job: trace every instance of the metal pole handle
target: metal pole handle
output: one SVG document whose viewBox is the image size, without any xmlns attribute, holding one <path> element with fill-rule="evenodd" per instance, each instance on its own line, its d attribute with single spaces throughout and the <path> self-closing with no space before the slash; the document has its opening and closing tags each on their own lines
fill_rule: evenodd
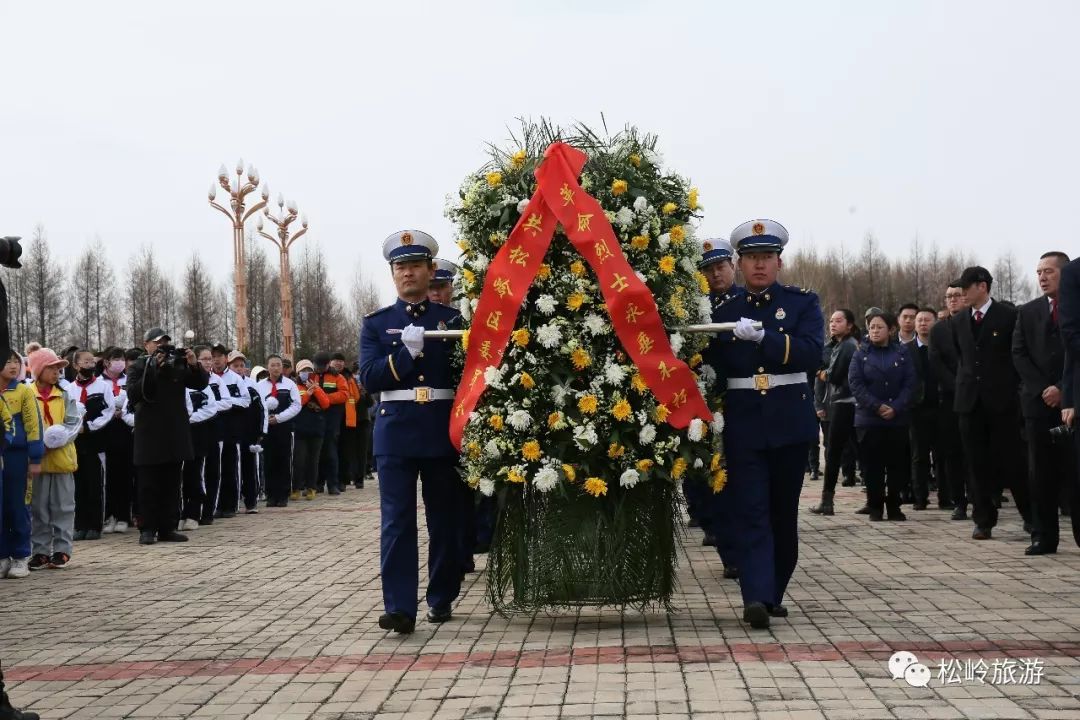
<svg viewBox="0 0 1080 720">
<path fill-rule="evenodd" d="M 689 334 L 704 333 L 715 334 L 733 331 L 737 323 L 733 322 L 697 324 L 674 328 L 675 331 Z M 425 339 L 456 339 L 461 337 L 464 331 L 459 329 L 425 330 L 424 335 Z M 387 334 L 401 334 L 401 329 L 386 329 Z M 755 330 L 762 329 L 762 322 L 754 321 L 753 326 Z"/>
</svg>

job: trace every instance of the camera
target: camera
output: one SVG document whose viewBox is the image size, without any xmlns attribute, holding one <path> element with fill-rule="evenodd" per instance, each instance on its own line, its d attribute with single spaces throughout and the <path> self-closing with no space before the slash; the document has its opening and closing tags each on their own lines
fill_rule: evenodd
<svg viewBox="0 0 1080 720">
<path fill-rule="evenodd" d="M 1073 432 L 1073 428 L 1067 425 L 1063 424 L 1052 428 L 1049 431 L 1051 442 L 1055 445 L 1060 445 L 1071 441 Z"/>
<path fill-rule="evenodd" d="M 187 351 L 185 348 L 174 346 L 170 344 L 163 344 L 158 347 L 157 353 L 165 356 L 165 364 L 176 369 L 181 369 L 187 366 L 187 359 L 186 355 Z"/>
<path fill-rule="evenodd" d="M 0 238 L 0 266 L 16 269 L 23 267 L 19 260 L 22 253 L 22 249 L 19 236 L 5 236 Z"/>
</svg>

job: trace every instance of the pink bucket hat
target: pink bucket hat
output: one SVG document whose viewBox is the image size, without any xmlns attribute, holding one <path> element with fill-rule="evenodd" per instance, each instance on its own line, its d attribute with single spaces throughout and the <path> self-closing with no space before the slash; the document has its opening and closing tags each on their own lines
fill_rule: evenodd
<svg viewBox="0 0 1080 720">
<path fill-rule="evenodd" d="M 67 367 L 69 363 L 55 354 L 54 350 L 43 348 L 31 353 L 28 358 L 29 369 L 32 377 L 36 379 L 44 368 L 49 367 L 56 366 L 61 369 Z"/>
</svg>

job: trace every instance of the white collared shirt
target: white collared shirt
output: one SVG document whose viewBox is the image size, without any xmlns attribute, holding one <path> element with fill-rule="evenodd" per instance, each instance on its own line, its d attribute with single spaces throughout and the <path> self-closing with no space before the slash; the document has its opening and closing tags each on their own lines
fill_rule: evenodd
<svg viewBox="0 0 1080 720">
<path fill-rule="evenodd" d="M 972 317 L 974 317 L 976 312 L 980 312 L 984 319 L 993 301 L 992 298 L 988 298 L 985 304 L 979 308 L 972 308 L 970 312 Z"/>
<path fill-rule="evenodd" d="M 915 340 L 917 348 L 928 347 L 930 343 L 924 343 L 916 333 Z"/>
</svg>

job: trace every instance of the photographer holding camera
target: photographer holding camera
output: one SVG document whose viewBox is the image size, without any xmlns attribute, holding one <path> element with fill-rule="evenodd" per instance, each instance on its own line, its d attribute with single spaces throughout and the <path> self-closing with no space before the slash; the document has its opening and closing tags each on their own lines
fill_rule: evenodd
<svg viewBox="0 0 1080 720">
<path fill-rule="evenodd" d="M 152 328 L 144 337 L 145 354 L 136 361 L 129 374 L 127 388 L 129 401 L 134 409 L 134 452 L 140 525 L 140 544 L 148 545 L 158 542 L 185 542 L 188 538 L 176 531 L 179 518 L 183 462 L 193 460 L 194 454 L 186 402 L 186 389 L 201 390 L 208 386 L 209 374 L 198 362 L 193 350 L 173 347 L 169 336 L 161 328 Z"/>
</svg>

